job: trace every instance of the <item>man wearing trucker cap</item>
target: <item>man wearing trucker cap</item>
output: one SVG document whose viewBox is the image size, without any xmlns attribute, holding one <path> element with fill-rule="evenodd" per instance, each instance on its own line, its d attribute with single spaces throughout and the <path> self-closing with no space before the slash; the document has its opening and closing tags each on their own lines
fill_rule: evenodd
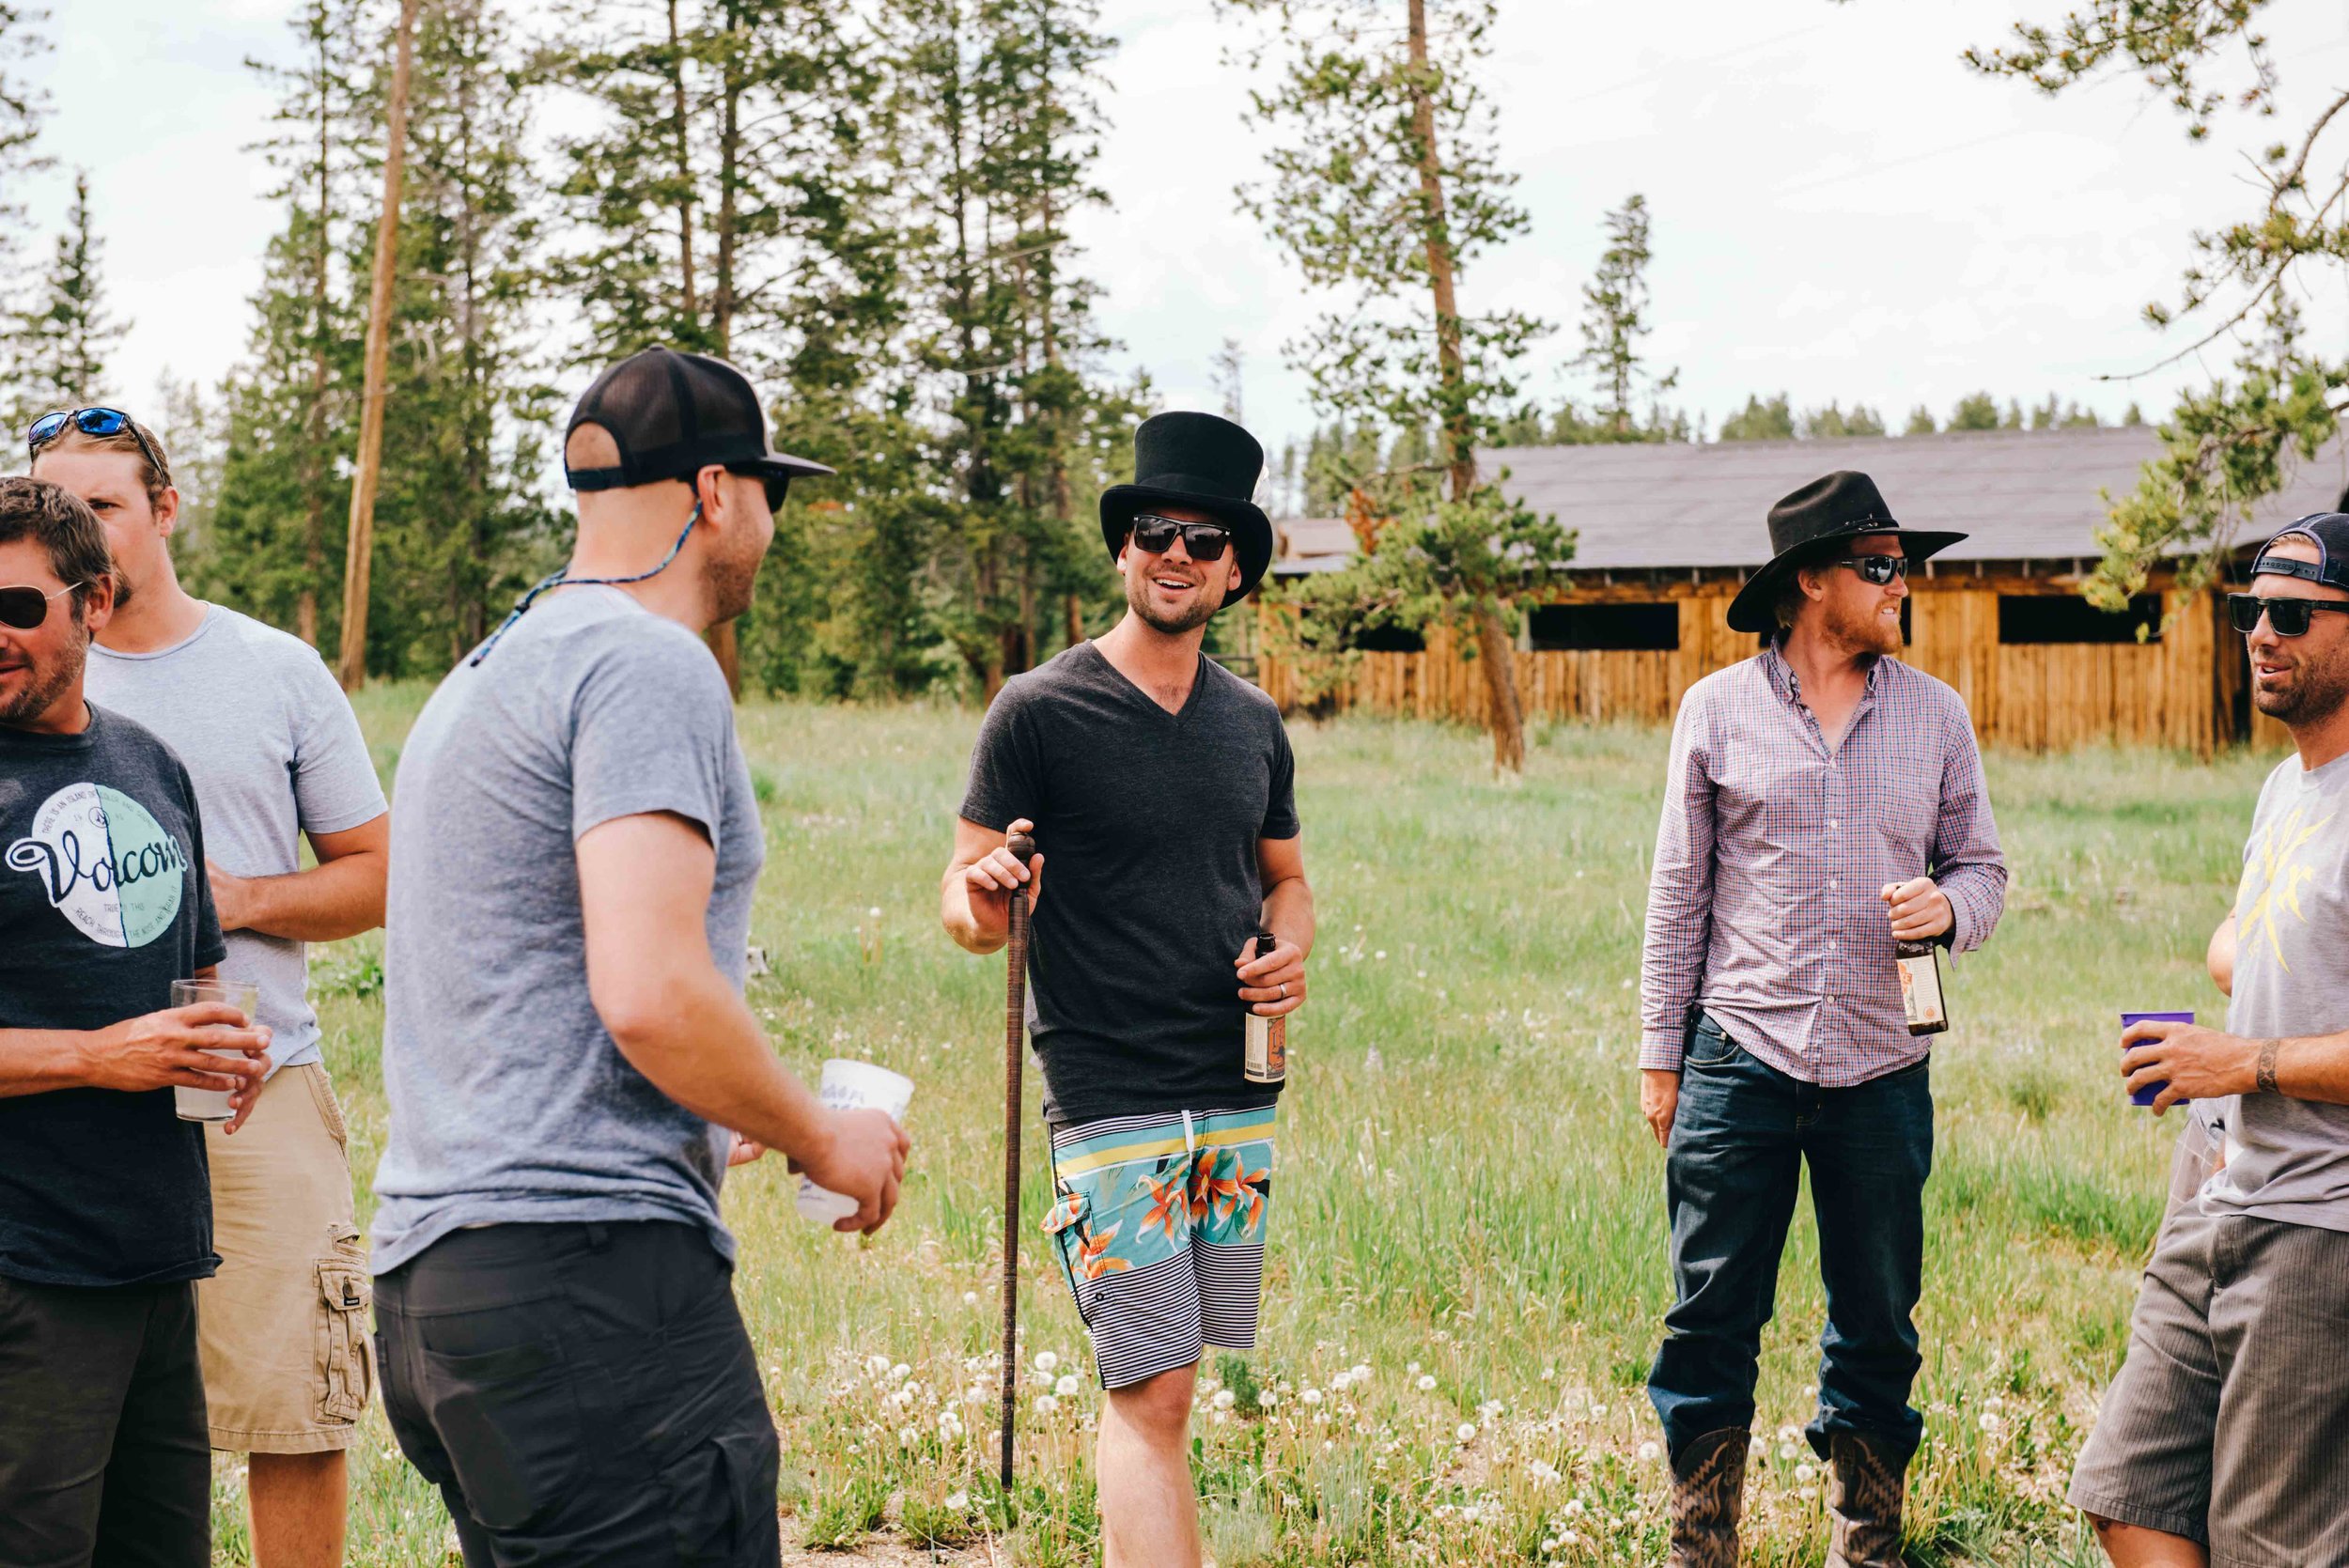
<svg viewBox="0 0 2349 1568">
<path fill-rule="evenodd" d="M 404 1452 L 447 1500 L 469 1568 L 518 1562 L 607 1565 L 777 1563 L 777 1437 L 730 1281 L 734 1244 L 718 1213 L 722 1173 L 769 1144 L 860 1208 L 837 1229 L 873 1231 L 894 1208 L 908 1141 L 881 1110 L 829 1111 L 781 1065 L 742 1000 L 749 912 L 764 844 L 725 682 L 699 634 L 745 610 L 788 482 L 830 470 L 770 451 L 754 389 L 723 361 L 655 348 L 608 369 L 582 397 L 566 433 L 566 474 L 581 497 L 575 553 L 443 681 L 409 737 L 394 791 L 383 1072 L 391 1135 L 377 1174 L 373 1250 L 384 1409 Z"/>
<path fill-rule="evenodd" d="M 2132 1090 L 2168 1084 L 2153 1101 L 2156 1114 L 2188 1100 L 2225 1153 L 2198 1193 L 2172 1203 L 2144 1272 L 2128 1350 L 2072 1477 L 2069 1500 L 2090 1515 L 2108 1558 L 2123 1568 L 2216 1563 L 2349 1564 L 2349 974 L 2341 958 L 2349 949 L 2349 514 L 2303 517 L 2271 539 L 2254 561 L 2248 593 L 2230 595 L 2231 624 L 2247 637 L 2255 706 L 2289 727 L 2296 749 L 2267 776 L 2257 804 L 2232 914 L 2212 945 L 2233 950 L 2227 1029 L 2143 1021 L 2123 1033 L 2122 1069 Z"/>
</svg>

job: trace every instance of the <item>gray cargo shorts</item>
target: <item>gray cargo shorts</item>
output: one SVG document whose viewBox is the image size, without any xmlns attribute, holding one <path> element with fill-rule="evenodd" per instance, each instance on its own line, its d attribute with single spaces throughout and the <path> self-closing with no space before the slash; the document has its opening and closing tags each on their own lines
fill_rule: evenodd
<svg viewBox="0 0 2349 1568">
<path fill-rule="evenodd" d="M 2133 1319 L 2130 1347 L 2074 1471 L 2068 1500 L 2092 1515 L 2203 1542 L 2215 1568 L 2349 1568 L 2349 1234 L 2242 1215 L 2208 1216 L 2190 1199 L 2173 1203 L 2146 1271 Z"/>
</svg>

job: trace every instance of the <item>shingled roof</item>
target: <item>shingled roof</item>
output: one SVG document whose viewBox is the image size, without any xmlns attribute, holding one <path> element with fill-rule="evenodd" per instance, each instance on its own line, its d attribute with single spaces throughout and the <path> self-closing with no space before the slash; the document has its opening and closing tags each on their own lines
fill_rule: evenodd
<svg viewBox="0 0 2349 1568">
<path fill-rule="evenodd" d="M 2140 463 L 2157 454 L 2159 438 L 2150 426 L 1825 440 L 1501 448 L 1480 454 L 1481 467 L 1513 496 L 1579 533 L 1574 568 L 1592 570 L 1757 567 L 1768 558 L 1766 513 L 1774 501 L 1825 472 L 1859 469 L 1874 476 L 1896 518 L 1921 528 L 1959 530 L 1970 536 L 1938 560 L 2056 560 L 2096 556 L 2093 532 L 2105 516 L 2099 487 L 2118 497 L 2134 488 Z M 2340 507 L 2349 477 L 2349 442 L 2335 441 L 2316 460 L 2300 464 L 2285 489 L 2255 507 L 2253 530 L 2270 530 L 2296 517 Z"/>
</svg>

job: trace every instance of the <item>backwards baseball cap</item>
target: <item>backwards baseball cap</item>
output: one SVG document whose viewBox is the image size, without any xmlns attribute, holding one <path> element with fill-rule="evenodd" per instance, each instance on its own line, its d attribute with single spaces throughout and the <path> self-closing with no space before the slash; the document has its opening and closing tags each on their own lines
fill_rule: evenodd
<svg viewBox="0 0 2349 1568">
<path fill-rule="evenodd" d="M 570 489 L 583 491 L 628 488 L 670 480 L 691 481 L 701 469 L 713 465 L 770 480 L 833 474 L 827 466 L 770 449 L 764 413 L 754 387 L 741 371 L 721 359 L 661 347 L 644 350 L 606 369 L 582 396 L 565 430 L 566 442 L 580 426 L 593 424 L 607 431 L 618 447 L 621 461 L 614 467 L 564 471 Z"/>
<path fill-rule="evenodd" d="M 2307 515 L 2282 529 L 2262 546 L 2251 566 L 2249 575 L 2272 574 L 2300 579 L 2349 590 L 2349 514 L 2330 512 Z M 2273 554 L 2273 548 L 2279 540 L 2302 536 L 2315 544 L 2319 559 L 2313 563 Z"/>
</svg>

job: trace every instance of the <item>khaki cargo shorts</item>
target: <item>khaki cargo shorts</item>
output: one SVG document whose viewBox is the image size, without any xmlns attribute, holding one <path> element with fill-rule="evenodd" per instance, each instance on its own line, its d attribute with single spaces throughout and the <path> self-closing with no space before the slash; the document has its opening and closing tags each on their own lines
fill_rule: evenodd
<svg viewBox="0 0 2349 1568">
<path fill-rule="evenodd" d="M 219 1272 L 197 1283 L 199 1343 L 212 1448 L 234 1452 L 306 1453 L 350 1447 L 374 1382 L 367 1338 L 371 1287 L 366 1250 L 356 1225 L 343 1117 L 322 1064 L 282 1068 L 269 1079 L 244 1126 L 232 1137 L 214 1125 L 206 1128 Z"/>
</svg>

